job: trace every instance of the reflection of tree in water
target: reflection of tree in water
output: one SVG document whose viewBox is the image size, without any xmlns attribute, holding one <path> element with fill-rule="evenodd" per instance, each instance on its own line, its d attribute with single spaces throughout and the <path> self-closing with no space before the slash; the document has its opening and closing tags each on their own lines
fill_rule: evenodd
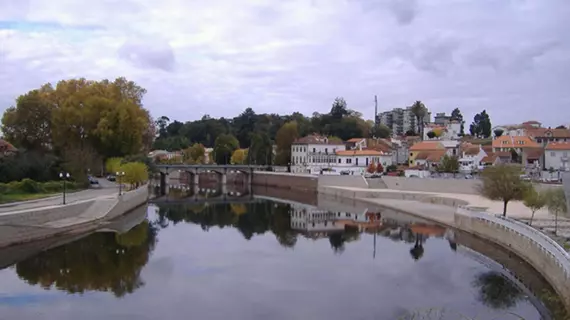
<svg viewBox="0 0 570 320">
<path fill-rule="evenodd" d="M 508 280 L 498 273 L 493 271 L 488 271 L 478 275 L 472 284 L 479 288 L 479 300 L 487 306 L 496 309 L 507 309 L 515 306 L 517 302 L 523 298 L 523 293 Z"/>
<path fill-rule="evenodd" d="M 207 231 L 212 227 L 217 227 L 222 228 L 229 227 L 233 227 L 239 230 L 244 237 L 249 240 L 255 235 L 260 235 L 270 231 L 274 233 L 280 244 L 286 247 L 293 247 L 297 239 L 297 233 L 291 229 L 290 224 L 289 206 L 285 204 L 276 204 L 269 202 L 257 202 L 259 203 L 242 204 L 236 205 L 229 204 L 201 205 L 200 210 L 196 210 L 196 205 L 185 205 L 165 206 L 159 207 L 159 216 L 157 222 L 161 227 L 167 227 L 169 220 L 174 224 L 181 222 L 191 223 L 200 225 L 203 230 Z"/>
<path fill-rule="evenodd" d="M 422 239 L 423 241 L 423 236 L 420 234 L 416 234 L 415 237 L 416 237 L 414 245 L 410 250 L 410 254 L 415 261 L 418 261 L 423 256 L 424 252 L 423 244 Z"/>
<path fill-rule="evenodd" d="M 55 288 L 72 293 L 82 293 L 86 291 L 110 291 L 119 297 L 133 292 L 144 284 L 140 277 L 140 272 L 147 262 L 156 242 L 156 228 L 146 220 L 123 235 L 118 235 L 111 233 L 95 233 L 77 241 L 42 252 L 33 257 L 16 264 L 16 272 L 20 278 L 33 285 L 39 285 L 46 289 Z"/>
<path fill-rule="evenodd" d="M 353 228 L 346 228 L 344 232 L 337 232 L 333 233 L 328 236 L 330 244 L 334 252 L 340 254 L 344 251 L 345 247 L 345 243 L 357 240 L 361 237 L 358 228 L 351 227 Z"/>
</svg>

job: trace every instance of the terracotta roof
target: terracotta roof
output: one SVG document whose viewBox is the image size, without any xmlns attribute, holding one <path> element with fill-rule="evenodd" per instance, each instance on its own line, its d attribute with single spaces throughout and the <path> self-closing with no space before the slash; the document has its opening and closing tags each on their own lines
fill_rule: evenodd
<svg viewBox="0 0 570 320">
<path fill-rule="evenodd" d="M 532 149 L 525 149 L 526 158 L 529 160 L 537 160 L 541 158 L 544 152 L 544 149 L 540 148 L 534 148 Z"/>
<path fill-rule="evenodd" d="M 347 140 L 347 142 L 356 143 L 361 141 L 365 139 L 366 138 L 350 138 L 352 139 Z"/>
<path fill-rule="evenodd" d="M 383 152 L 388 153 L 389 153 L 393 150 L 391 148 L 383 144 L 376 144 L 378 145 L 370 146 L 366 149 L 370 150 L 374 150 Z"/>
<path fill-rule="evenodd" d="M 0 139 L 0 151 L 5 152 L 16 152 L 17 150 L 12 144 L 2 139 Z"/>
<path fill-rule="evenodd" d="M 510 136 L 502 136 L 495 139 L 492 143 L 493 148 L 539 148 L 541 146 L 527 136 Z"/>
<path fill-rule="evenodd" d="M 442 151 L 435 151 L 429 152 L 429 155 L 427 159 L 426 160 L 430 162 L 440 162 L 443 157 L 446 153 L 446 151 Z"/>
<path fill-rule="evenodd" d="M 466 154 L 467 155 L 477 155 L 480 151 L 480 145 L 475 145 L 468 143 L 463 143 L 461 146 L 461 152 Z"/>
<path fill-rule="evenodd" d="M 484 145 L 486 146 L 482 146 L 483 151 L 484 151 L 488 154 L 492 152 L 492 146 L 490 145 Z"/>
<path fill-rule="evenodd" d="M 426 151 L 422 151 L 424 152 L 421 152 L 417 155 L 415 159 L 418 160 L 428 160 L 426 159 L 430 156 L 430 152 Z"/>
<path fill-rule="evenodd" d="M 495 162 L 498 157 L 497 154 L 492 153 L 488 153 L 488 155 L 482 158 L 481 163 L 487 164 L 491 164 Z"/>
<path fill-rule="evenodd" d="M 342 145 L 345 144 L 341 141 L 336 141 L 333 139 L 332 141 L 326 137 L 318 135 L 310 135 L 297 139 L 292 143 L 295 144 L 319 144 L 338 145 Z"/>
<path fill-rule="evenodd" d="M 431 236 L 443 236 L 445 233 L 446 229 L 442 227 L 434 225 L 417 225 L 415 224 L 411 226 L 412 233 L 419 234 Z"/>
<path fill-rule="evenodd" d="M 424 141 L 415 144 L 408 150 L 413 151 L 426 151 L 439 150 L 444 149 L 444 147 L 440 142 L 436 141 Z"/>
<path fill-rule="evenodd" d="M 532 137 L 538 138 L 543 137 L 564 138 L 570 138 L 570 129 L 560 129 L 540 128 L 533 128 L 527 130 L 528 135 Z"/>
<path fill-rule="evenodd" d="M 570 150 L 570 142 L 549 142 L 545 149 L 548 150 Z"/>
<path fill-rule="evenodd" d="M 341 156 L 377 156 L 386 155 L 386 153 L 380 151 L 374 150 L 367 149 L 363 150 L 347 150 L 335 151 L 336 155 Z"/>
<path fill-rule="evenodd" d="M 537 121 L 533 120 L 528 121 L 521 123 L 524 125 L 528 124 L 531 125 L 541 125 L 541 123 Z"/>
</svg>

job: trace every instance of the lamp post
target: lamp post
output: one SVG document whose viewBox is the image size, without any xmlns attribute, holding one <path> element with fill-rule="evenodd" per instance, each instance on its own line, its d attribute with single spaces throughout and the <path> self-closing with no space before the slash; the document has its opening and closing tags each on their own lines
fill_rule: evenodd
<svg viewBox="0 0 570 320">
<path fill-rule="evenodd" d="M 59 176 L 63 181 L 63 205 L 67 204 L 66 203 L 66 180 L 70 178 L 70 174 L 66 172 L 61 172 L 60 171 Z"/>
<path fill-rule="evenodd" d="M 119 196 L 123 195 L 122 194 L 122 184 L 121 177 L 125 175 L 125 173 L 121 171 L 122 172 L 116 172 L 116 176 L 118 180 L 119 188 Z"/>
</svg>

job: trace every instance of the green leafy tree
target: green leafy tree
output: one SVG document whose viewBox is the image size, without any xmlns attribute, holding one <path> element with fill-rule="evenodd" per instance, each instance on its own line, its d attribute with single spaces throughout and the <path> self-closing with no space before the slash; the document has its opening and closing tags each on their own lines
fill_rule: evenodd
<svg viewBox="0 0 570 320">
<path fill-rule="evenodd" d="M 431 131 L 430 131 L 426 134 L 428 138 L 432 139 L 436 137 L 436 136 L 435 132 Z"/>
<path fill-rule="evenodd" d="M 288 165 L 291 161 L 291 146 L 294 141 L 298 138 L 298 130 L 296 122 L 288 122 L 281 127 L 277 133 L 276 137 L 276 141 L 277 153 L 275 161 L 277 165 Z"/>
<path fill-rule="evenodd" d="M 227 134 L 222 134 L 216 138 L 216 139 L 213 151 L 214 155 L 213 155 L 215 163 L 220 164 L 229 164 L 234 151 L 239 148 L 239 142 L 233 135 Z"/>
<path fill-rule="evenodd" d="M 273 160 L 273 145 L 269 137 L 266 133 L 253 133 L 249 149 L 247 155 L 247 163 L 257 165 L 268 165 L 272 164 Z"/>
<path fill-rule="evenodd" d="M 489 115 L 488 115 L 484 109 L 481 113 L 475 115 L 472 123 L 470 126 L 470 134 L 473 136 L 483 138 L 487 138 L 491 136 L 491 129 L 492 127 Z"/>
<path fill-rule="evenodd" d="M 504 131 L 505 130 L 500 129 L 496 129 L 493 131 L 495 135 L 495 137 L 501 137 L 503 135 Z"/>
<path fill-rule="evenodd" d="M 523 200 L 524 205 L 532 211 L 532 214 L 530 220 L 529 225 L 532 225 L 535 213 L 546 205 L 546 195 L 537 191 L 534 187 L 530 186 L 526 191 L 524 195 Z"/>
<path fill-rule="evenodd" d="M 556 189 L 551 189 L 547 191 L 545 196 L 546 200 L 546 206 L 550 212 L 555 215 L 555 234 L 557 234 L 558 229 L 558 225 L 559 215 L 568 215 L 567 200 L 563 188 L 554 188 Z"/>
<path fill-rule="evenodd" d="M 427 109 L 424 104 L 420 101 L 415 101 L 411 108 L 411 111 L 414 115 L 416 117 L 417 131 L 422 139 L 423 139 L 424 119 L 424 118 L 427 113 Z"/>
<path fill-rule="evenodd" d="M 381 124 L 380 124 L 373 126 L 371 130 L 371 136 L 377 138 L 389 138 L 391 135 L 391 129 L 385 125 Z"/>
<path fill-rule="evenodd" d="M 122 165 L 122 161 L 123 159 L 119 157 L 115 157 L 111 158 L 108 158 L 106 161 L 105 166 L 106 172 L 110 174 L 114 174 L 119 171 Z"/>
<path fill-rule="evenodd" d="M 205 163 L 205 147 L 201 144 L 195 143 L 190 147 L 184 150 L 183 154 L 185 159 L 183 160 L 190 162 L 190 163 L 199 164 Z"/>
<path fill-rule="evenodd" d="M 495 166 L 485 168 L 481 174 L 481 183 L 478 187 L 478 190 L 481 195 L 491 200 L 503 201 L 503 216 L 506 216 L 508 202 L 515 200 L 522 200 L 529 187 L 529 185 L 520 178 L 521 170 L 519 166 L 504 164 L 500 164 Z"/>
<path fill-rule="evenodd" d="M 459 162 L 457 157 L 451 156 L 450 156 L 446 154 L 442 158 L 440 165 L 438 167 L 439 171 L 442 172 L 453 173 L 457 173 L 459 170 Z"/>
</svg>

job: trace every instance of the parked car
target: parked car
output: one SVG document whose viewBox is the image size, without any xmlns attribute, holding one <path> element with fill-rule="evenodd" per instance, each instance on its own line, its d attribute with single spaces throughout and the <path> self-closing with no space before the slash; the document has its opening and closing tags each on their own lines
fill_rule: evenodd
<svg viewBox="0 0 570 320">
<path fill-rule="evenodd" d="M 108 175 L 107 178 L 108 181 L 112 181 L 112 182 L 116 181 L 116 177 L 113 175 Z"/>
</svg>

